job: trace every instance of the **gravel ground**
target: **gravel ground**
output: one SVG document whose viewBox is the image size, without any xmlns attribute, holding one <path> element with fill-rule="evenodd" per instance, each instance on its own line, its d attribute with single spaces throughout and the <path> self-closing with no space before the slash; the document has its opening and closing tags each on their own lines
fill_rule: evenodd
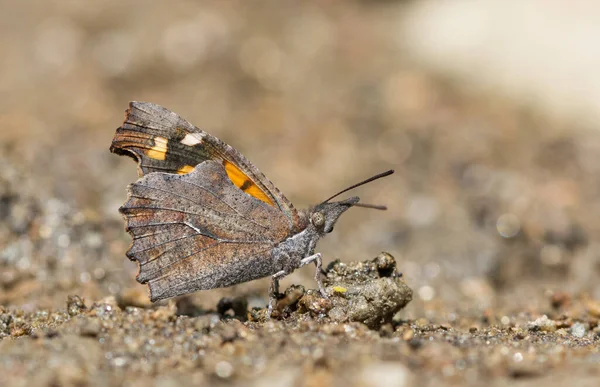
<svg viewBox="0 0 600 387">
<path fill-rule="evenodd" d="M 493 93 L 477 91 L 445 74 L 426 72 L 402 41 L 403 18 L 414 1 L 267 2 L 261 7 L 241 1 L 203 2 L 106 1 L 93 7 L 83 2 L 28 0 L 3 4 L 0 14 L 0 123 L 0 386 L 108 385 L 373 386 L 493 385 L 596 386 L 600 377 L 600 200 L 600 134 L 596 128 L 550 118 L 542 112 Z M 124 256 L 130 242 L 117 208 L 126 200 L 126 186 L 136 179 L 135 163 L 109 153 L 108 146 L 130 100 L 152 101 L 170 109 L 242 151 L 301 209 L 375 173 L 393 168 L 396 174 L 356 190 L 363 202 L 388 205 L 386 212 L 355 208 L 343 214 L 334 231 L 317 246 L 325 259 L 328 300 L 315 292 L 312 268 L 302 268 L 281 282 L 282 295 L 271 320 L 266 319 L 268 279 L 198 293 L 154 304 L 149 303 L 146 287 L 135 282 L 137 267 Z"/>
</svg>

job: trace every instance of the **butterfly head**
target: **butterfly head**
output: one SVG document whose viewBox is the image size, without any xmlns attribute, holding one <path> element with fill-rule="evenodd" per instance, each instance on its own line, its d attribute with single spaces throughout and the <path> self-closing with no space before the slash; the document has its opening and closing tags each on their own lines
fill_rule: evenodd
<svg viewBox="0 0 600 387">
<path fill-rule="evenodd" d="M 332 199 L 345 192 L 383 177 L 391 175 L 394 171 L 390 170 L 371 177 L 365 180 L 351 186 L 337 193 L 308 211 L 308 219 L 312 227 L 321 235 L 331 232 L 340 215 L 351 207 L 355 206 L 383 210 L 387 208 L 384 206 L 372 205 L 359 203 L 359 198 L 355 197 L 335 202 L 331 202 Z"/>
<path fill-rule="evenodd" d="M 341 214 L 359 202 L 359 197 L 352 197 L 343 201 L 333 202 L 328 202 L 322 203 L 314 207 L 309 213 L 309 220 L 311 225 L 316 229 L 319 234 L 323 234 L 330 233 Z"/>
</svg>

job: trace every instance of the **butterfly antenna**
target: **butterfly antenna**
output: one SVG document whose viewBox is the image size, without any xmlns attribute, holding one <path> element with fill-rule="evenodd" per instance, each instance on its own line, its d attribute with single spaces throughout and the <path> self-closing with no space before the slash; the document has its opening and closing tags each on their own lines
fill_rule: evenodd
<svg viewBox="0 0 600 387">
<path fill-rule="evenodd" d="M 350 190 L 366 184 L 378 179 L 388 176 L 394 173 L 394 170 L 389 170 L 378 174 L 358 183 L 351 186 L 335 194 L 326 200 L 322 202 L 322 204 L 326 203 L 338 196 Z M 362 207 L 374 208 L 375 207 L 382 207 L 380 206 L 366 205 L 362 205 Z M 354 205 L 358 207 L 358 203 Z"/>
</svg>

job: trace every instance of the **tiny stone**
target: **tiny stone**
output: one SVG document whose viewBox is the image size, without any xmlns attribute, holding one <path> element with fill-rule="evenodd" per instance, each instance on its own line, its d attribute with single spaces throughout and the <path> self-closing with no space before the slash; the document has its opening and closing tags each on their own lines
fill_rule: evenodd
<svg viewBox="0 0 600 387">
<path fill-rule="evenodd" d="M 527 324 L 527 328 L 532 331 L 539 331 L 552 332 L 556 331 L 557 327 L 555 321 L 551 320 L 545 315 L 542 316 L 534 321 Z"/>
<path fill-rule="evenodd" d="M 320 315 L 325 314 L 332 308 L 332 304 L 330 300 L 324 298 L 319 295 L 309 294 L 305 294 L 299 301 L 299 305 L 302 310 L 310 312 L 311 316 L 317 317 Z"/>
<path fill-rule="evenodd" d="M 275 313 L 280 315 L 284 312 L 288 312 L 292 309 L 296 309 L 296 306 L 299 300 L 304 296 L 305 292 L 305 288 L 300 285 L 292 285 L 285 291 L 284 296 L 277 301 Z"/>
<path fill-rule="evenodd" d="M 215 374 L 221 378 L 228 378 L 232 376 L 233 372 L 233 367 L 230 362 L 225 361 L 221 361 L 216 364 L 215 369 Z"/>
<path fill-rule="evenodd" d="M 579 322 L 576 322 L 571 328 L 571 334 L 576 337 L 581 338 L 585 336 L 586 332 L 586 326 L 583 324 Z"/>
<path fill-rule="evenodd" d="M 70 295 L 67 299 L 67 310 L 70 316 L 74 316 L 86 310 L 86 308 L 84 302 L 79 296 L 75 295 Z"/>
<path fill-rule="evenodd" d="M 396 269 L 396 262 L 393 256 L 386 252 L 381 252 L 374 260 L 374 264 L 375 262 L 380 277 L 387 277 L 392 276 Z"/>
<path fill-rule="evenodd" d="M 413 339 L 415 333 L 414 330 L 409 328 L 410 329 L 405 330 L 402 335 L 402 339 L 405 341 L 409 341 L 409 340 Z"/>
</svg>

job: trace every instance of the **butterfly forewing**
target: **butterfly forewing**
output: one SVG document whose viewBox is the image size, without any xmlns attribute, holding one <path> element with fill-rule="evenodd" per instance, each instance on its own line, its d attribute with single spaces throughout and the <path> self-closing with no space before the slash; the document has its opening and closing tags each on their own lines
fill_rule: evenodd
<svg viewBox="0 0 600 387">
<path fill-rule="evenodd" d="M 127 229 L 133 237 L 133 243 L 127 255 L 140 263 L 139 282 L 149 283 L 152 301 L 199 290 L 227 286 L 273 274 L 271 251 L 273 247 L 290 235 L 293 224 L 281 211 L 248 195 L 233 185 L 221 163 L 214 161 L 207 161 L 197 166 L 191 173 L 183 175 L 152 173 L 145 176 L 130 186 L 130 197 L 121 209 L 127 220 Z"/>
<path fill-rule="evenodd" d="M 203 131 L 169 110 L 151 103 L 131 102 L 122 127 L 118 128 L 111 146 L 112 152 L 131 156 L 138 160 L 139 172 L 140 177 L 152 172 L 162 172 L 176 174 L 186 174 L 191 172 L 195 166 L 207 160 L 213 160 L 221 163 L 225 168 L 227 175 L 234 185 L 249 195 L 279 209 L 294 223 L 298 223 L 298 214 L 289 200 L 251 163 L 240 153 L 217 138 Z"/>
<path fill-rule="evenodd" d="M 202 132 L 184 119 L 166 109 L 154 104 L 132 102 L 126 113 L 126 117 L 122 127 L 118 128 L 111 144 L 111 152 L 132 156 L 138 160 L 139 172 L 140 176 L 153 172 L 180 173 L 187 169 L 186 166 L 191 168 L 205 160 L 211 159 L 211 156 L 205 148 L 187 146 L 181 142 L 188 133 Z"/>
</svg>

